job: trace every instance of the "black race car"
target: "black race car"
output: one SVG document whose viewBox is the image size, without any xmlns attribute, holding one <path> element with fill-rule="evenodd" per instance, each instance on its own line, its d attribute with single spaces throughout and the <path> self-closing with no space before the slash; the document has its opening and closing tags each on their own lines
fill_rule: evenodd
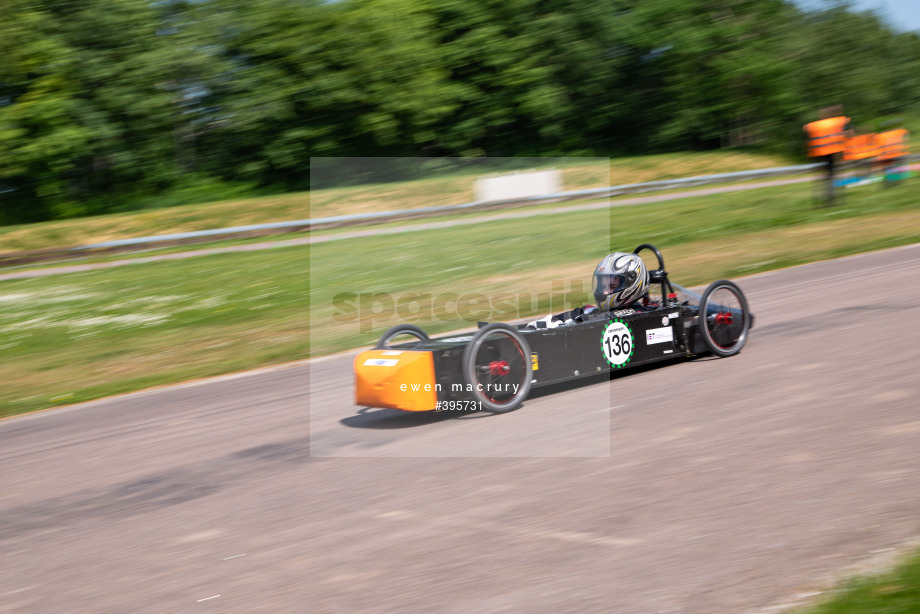
<svg viewBox="0 0 920 614">
<path fill-rule="evenodd" d="M 660 299 L 653 301 L 648 297 L 629 308 L 603 313 L 590 320 L 541 329 L 502 323 L 480 323 L 477 332 L 430 339 L 422 329 L 408 324 L 398 325 L 385 332 L 374 349 L 360 353 L 354 361 L 357 405 L 416 411 L 455 409 L 479 409 L 499 413 L 517 409 L 533 388 L 673 358 L 709 353 L 724 358 L 738 353 L 746 343 L 754 319 L 742 290 L 730 280 L 712 282 L 701 296 L 670 282 L 659 249 L 643 243 L 633 253 L 649 250 L 656 255 L 659 267 L 649 273 L 650 285 L 660 287 Z"/>
</svg>

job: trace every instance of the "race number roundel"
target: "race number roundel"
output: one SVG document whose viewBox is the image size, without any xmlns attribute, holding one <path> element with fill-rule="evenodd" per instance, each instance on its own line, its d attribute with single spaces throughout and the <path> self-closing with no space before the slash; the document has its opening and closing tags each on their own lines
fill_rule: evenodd
<svg viewBox="0 0 920 614">
<path fill-rule="evenodd" d="M 627 363 L 632 357 L 634 346 L 634 342 L 632 333 L 629 327 L 624 321 L 617 319 L 610 322 L 605 329 L 601 341 L 602 350 L 607 361 L 612 367 L 617 368 L 621 367 Z"/>
</svg>

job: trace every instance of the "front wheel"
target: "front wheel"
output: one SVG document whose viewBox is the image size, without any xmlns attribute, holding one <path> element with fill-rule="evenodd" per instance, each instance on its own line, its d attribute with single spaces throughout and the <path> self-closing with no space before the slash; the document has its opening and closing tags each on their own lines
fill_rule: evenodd
<svg viewBox="0 0 920 614">
<path fill-rule="evenodd" d="M 705 344 L 712 353 L 721 357 L 736 355 L 746 343 L 751 324 L 751 316 L 745 296 L 739 287 L 731 281 L 721 280 L 711 284 L 702 295 L 699 308 L 699 325 L 700 333 Z"/>
<path fill-rule="evenodd" d="M 499 323 L 493 323 L 479 330 L 474 336 L 464 350 L 462 366 L 464 380 L 476 400 L 481 402 L 483 408 L 495 413 L 504 413 L 516 409 L 528 395 L 532 382 L 532 367 L 530 359 L 530 349 L 525 339 L 510 325 Z"/>
<path fill-rule="evenodd" d="M 409 324 L 401 324 L 393 327 L 388 330 L 382 335 L 375 348 L 382 349 L 390 348 L 396 345 L 403 345 L 411 342 L 415 345 L 417 345 L 429 339 L 428 335 L 420 328 Z M 412 342 L 412 338 L 417 340 Z"/>
</svg>

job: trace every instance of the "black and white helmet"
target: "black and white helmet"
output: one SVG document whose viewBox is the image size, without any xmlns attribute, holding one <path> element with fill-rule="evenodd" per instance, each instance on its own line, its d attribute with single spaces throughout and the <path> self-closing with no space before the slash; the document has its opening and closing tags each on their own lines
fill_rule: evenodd
<svg viewBox="0 0 920 614">
<path fill-rule="evenodd" d="M 647 294 L 649 286 L 649 275 L 644 263 L 637 254 L 616 252 L 605 257 L 597 266 L 593 276 L 594 298 L 599 309 L 606 310 L 614 310 L 628 305 Z"/>
</svg>

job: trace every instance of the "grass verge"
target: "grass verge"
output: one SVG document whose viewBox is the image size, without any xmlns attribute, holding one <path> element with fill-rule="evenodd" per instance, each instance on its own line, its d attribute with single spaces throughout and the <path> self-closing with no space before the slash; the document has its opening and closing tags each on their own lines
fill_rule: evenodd
<svg viewBox="0 0 920 614">
<path fill-rule="evenodd" d="M 565 158 L 553 159 L 553 166 L 562 170 L 564 190 L 573 190 L 687 177 L 692 176 L 784 166 L 792 163 L 787 159 L 771 155 L 723 151 L 664 154 L 615 159 L 581 158 Z M 430 179 L 315 191 L 311 194 L 311 218 L 335 215 L 464 203 L 474 201 L 473 180 L 487 171 L 481 170 L 477 172 L 463 172 Z M 539 158 L 525 159 L 539 164 Z"/>
<path fill-rule="evenodd" d="M 243 245 L 276 244 L 308 237 L 343 236 L 356 231 L 400 229 L 433 223 L 460 222 L 488 217 L 492 218 L 516 215 L 521 212 L 541 213 L 552 210 L 575 209 L 583 205 L 596 205 L 609 203 L 613 206 L 635 199 L 636 195 L 629 194 L 605 199 L 595 198 L 519 206 L 492 210 L 470 210 L 422 218 L 411 218 L 388 222 L 359 224 L 352 226 L 247 238 L 232 238 L 164 247 L 149 246 L 130 251 L 85 256 L 21 265 L 3 267 L 0 272 L 50 268 L 75 264 L 91 264 L 135 259 L 177 253 L 206 251 Z M 680 193 L 680 198 L 693 197 L 685 195 L 693 192 L 695 188 L 656 191 L 653 195 L 641 194 L 637 198 L 652 198 L 663 199 Z M 741 182 L 716 188 L 727 191 L 743 191 L 748 183 Z"/>
<path fill-rule="evenodd" d="M 920 611 L 920 552 L 916 552 L 892 570 L 877 576 L 861 576 L 848 581 L 821 602 L 800 612 L 800 614 L 914 614 Z"/>
<path fill-rule="evenodd" d="M 258 237 L 212 240 L 205 243 L 191 243 L 166 247 L 147 247 L 131 251 L 85 256 L 40 263 L 4 267 L 0 272 L 52 268 L 77 264 L 91 264 L 135 259 L 184 252 L 201 252 L 238 246 L 264 244 L 273 249 L 288 241 L 296 241 L 307 237 L 344 236 L 357 231 L 389 230 L 395 228 L 404 229 L 436 223 L 476 221 L 482 218 L 495 218 L 513 216 L 523 212 L 527 214 L 552 212 L 564 209 L 574 211 L 581 206 L 592 206 L 608 204 L 612 206 L 632 205 L 636 199 L 651 199 L 666 200 L 670 197 L 683 198 L 693 198 L 693 192 L 701 190 L 697 187 L 657 191 L 650 195 L 645 193 L 621 195 L 604 199 L 596 198 L 529 205 L 491 210 L 474 210 L 414 219 L 406 219 L 389 222 L 362 224 L 340 228 L 333 228 Z M 726 192 L 743 191 L 750 188 L 763 189 L 763 181 L 750 182 L 735 182 L 714 188 Z M 813 181 L 810 176 L 785 180 L 792 184 Z"/>
<path fill-rule="evenodd" d="M 844 205 L 831 209 L 815 208 L 810 201 L 810 186 L 790 186 L 622 208 L 501 221 L 399 235 L 380 236 L 256 252 L 214 255 L 177 261 L 135 264 L 111 269 L 3 282 L 0 294 L 0 416 L 92 399 L 120 392 L 316 356 L 371 344 L 384 329 L 399 322 L 416 322 L 432 334 L 465 327 L 479 320 L 508 320 L 560 310 L 587 300 L 587 283 L 594 264 L 611 249 L 628 250 L 645 241 L 662 248 L 673 280 L 686 286 L 823 259 L 920 241 L 920 214 L 913 186 L 907 184 L 890 189 L 851 190 Z"/>
<path fill-rule="evenodd" d="M 200 204 L 0 228 L 0 252 L 10 252 L 82 245 L 112 240 L 354 213 L 453 204 L 471 201 L 474 174 L 466 173 L 416 181 L 351 187 Z M 788 165 L 789 160 L 769 155 L 728 152 L 703 152 L 691 154 L 669 154 L 599 161 L 595 158 L 579 164 L 577 157 L 563 167 L 566 190 L 705 174 L 757 169 Z"/>
</svg>

